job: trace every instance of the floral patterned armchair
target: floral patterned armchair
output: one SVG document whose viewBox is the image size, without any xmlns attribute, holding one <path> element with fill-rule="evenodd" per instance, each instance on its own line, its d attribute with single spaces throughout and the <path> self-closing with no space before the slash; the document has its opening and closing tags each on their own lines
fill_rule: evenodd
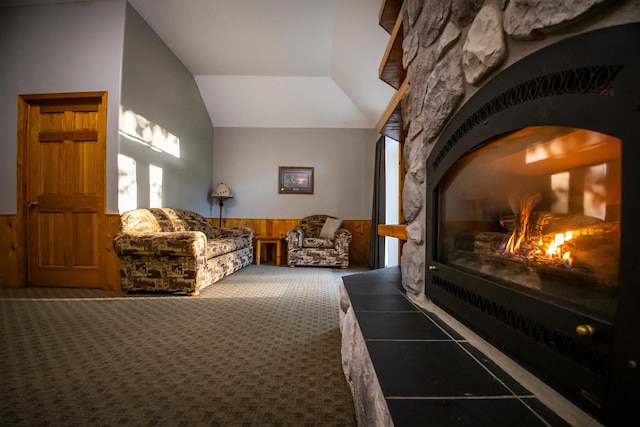
<svg viewBox="0 0 640 427">
<path fill-rule="evenodd" d="M 326 215 L 312 215 L 300 220 L 298 227 L 292 229 L 287 232 L 285 239 L 287 243 L 287 262 L 290 267 L 299 266 L 327 266 L 347 268 L 349 264 L 349 246 L 352 236 L 348 230 L 341 228 L 342 220 Z"/>
</svg>

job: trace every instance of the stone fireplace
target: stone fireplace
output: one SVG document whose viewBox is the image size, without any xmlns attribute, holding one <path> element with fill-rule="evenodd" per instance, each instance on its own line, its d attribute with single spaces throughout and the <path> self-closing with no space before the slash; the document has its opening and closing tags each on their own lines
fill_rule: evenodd
<svg viewBox="0 0 640 427">
<path fill-rule="evenodd" d="M 640 291 L 634 283 L 640 269 L 633 257 L 640 210 L 637 202 L 640 122 L 640 25 L 640 2 L 636 1 L 426 0 L 405 1 L 403 7 L 404 31 L 403 56 L 410 88 L 401 103 L 405 130 L 404 159 L 407 172 L 403 192 L 403 211 L 408 224 L 401 265 L 403 287 L 412 301 L 424 307 L 434 302 L 597 419 L 614 424 L 626 420 L 638 406 L 640 349 L 640 323 L 635 311 L 640 301 Z"/>
</svg>

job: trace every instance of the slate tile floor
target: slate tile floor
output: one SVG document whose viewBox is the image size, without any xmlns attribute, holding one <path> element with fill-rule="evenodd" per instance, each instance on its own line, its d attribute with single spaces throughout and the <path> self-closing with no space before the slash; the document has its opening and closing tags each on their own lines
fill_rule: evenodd
<svg viewBox="0 0 640 427">
<path fill-rule="evenodd" d="M 564 426 L 568 424 L 545 406 L 530 392 L 434 315 L 421 310 L 408 300 L 401 285 L 401 274 L 398 266 L 342 277 L 349 296 L 392 418 L 396 427 L 411 426 L 519 426 Z"/>
</svg>

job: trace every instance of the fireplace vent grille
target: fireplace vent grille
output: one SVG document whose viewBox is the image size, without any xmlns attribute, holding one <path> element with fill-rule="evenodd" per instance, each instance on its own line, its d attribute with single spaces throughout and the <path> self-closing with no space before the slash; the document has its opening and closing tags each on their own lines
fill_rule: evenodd
<svg viewBox="0 0 640 427">
<path fill-rule="evenodd" d="M 479 124 L 486 124 L 487 119 L 497 113 L 520 104 L 541 98 L 564 95 L 583 94 L 596 94 L 608 96 L 613 96 L 613 81 L 623 67 L 619 65 L 604 65 L 602 66 L 591 66 L 559 71 L 534 78 L 514 86 L 502 92 L 467 117 L 443 146 L 432 163 L 432 170 L 435 171 L 452 148 L 470 131 Z"/>
<path fill-rule="evenodd" d="M 598 377 L 607 378 L 607 368 L 610 354 L 601 352 L 597 347 L 581 344 L 571 337 L 544 324 L 535 321 L 515 311 L 448 281 L 434 274 L 431 281 L 433 285 L 489 317 L 502 323 L 515 331 L 563 357 L 565 359 L 587 370 Z"/>
</svg>

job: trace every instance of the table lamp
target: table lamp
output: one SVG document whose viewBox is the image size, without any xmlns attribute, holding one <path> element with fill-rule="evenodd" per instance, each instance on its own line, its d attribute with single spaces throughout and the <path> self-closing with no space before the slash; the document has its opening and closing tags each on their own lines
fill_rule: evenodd
<svg viewBox="0 0 640 427">
<path fill-rule="evenodd" d="M 218 199 L 218 203 L 220 208 L 219 227 L 222 228 L 222 210 L 224 201 L 229 198 L 234 198 L 228 186 L 221 182 L 215 188 L 210 194 L 210 199 Z"/>
</svg>

